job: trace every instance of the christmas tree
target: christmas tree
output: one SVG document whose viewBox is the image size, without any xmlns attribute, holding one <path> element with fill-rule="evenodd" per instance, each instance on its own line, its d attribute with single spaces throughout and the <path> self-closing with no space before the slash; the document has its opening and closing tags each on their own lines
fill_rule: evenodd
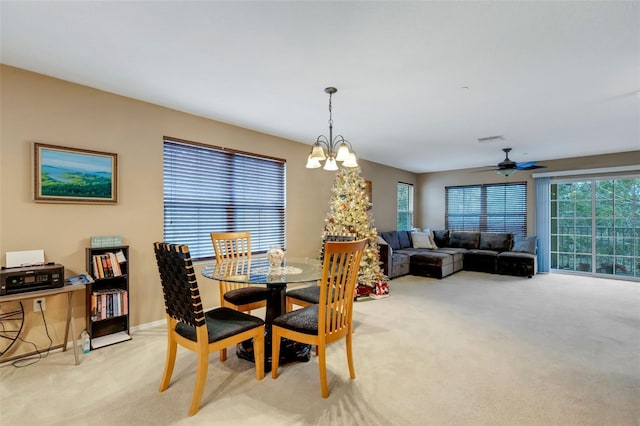
<svg viewBox="0 0 640 426">
<path fill-rule="evenodd" d="M 329 205 L 329 211 L 325 222 L 324 235 L 353 235 L 358 239 L 366 238 L 368 242 L 363 255 L 358 276 L 358 295 L 370 295 L 375 298 L 388 296 L 387 278 L 382 272 L 379 261 L 379 249 L 377 235 L 370 212 L 371 203 L 366 192 L 366 182 L 361 176 L 359 167 L 353 168 L 342 168 L 337 172 Z"/>
</svg>

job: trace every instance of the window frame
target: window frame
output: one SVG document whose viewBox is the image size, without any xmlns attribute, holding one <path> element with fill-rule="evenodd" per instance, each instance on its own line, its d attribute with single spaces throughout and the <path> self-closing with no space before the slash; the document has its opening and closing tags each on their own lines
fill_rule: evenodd
<svg viewBox="0 0 640 426">
<path fill-rule="evenodd" d="M 445 228 L 458 231 L 493 232 L 510 232 L 517 236 L 526 236 L 528 231 L 528 186 L 526 180 L 517 182 L 495 183 L 449 186 L 445 187 Z M 453 208 L 449 205 L 452 200 L 454 190 L 462 190 L 462 203 L 469 203 L 471 212 L 467 212 L 466 207 L 464 212 L 459 214 L 452 213 Z M 507 211 L 507 191 L 509 187 L 514 187 L 517 204 L 512 198 L 509 206 L 518 208 L 517 210 Z M 502 199 L 496 201 L 488 199 L 489 193 L 496 188 L 503 188 Z M 504 206 L 502 212 L 490 212 L 491 207 L 498 207 L 501 201 Z M 462 220 L 462 225 L 457 225 L 461 220 L 453 220 L 454 217 Z M 495 226 L 502 221 L 503 227 Z"/>
<path fill-rule="evenodd" d="M 265 253 L 271 246 L 278 245 L 285 249 L 286 223 L 286 160 L 172 137 L 164 136 L 163 141 L 163 236 L 165 242 L 189 245 L 193 260 L 206 260 L 215 258 L 209 234 L 215 232 L 251 231 L 252 254 Z"/>
<path fill-rule="evenodd" d="M 411 230 L 414 226 L 414 185 L 410 183 L 402 182 L 397 182 L 396 203 L 397 208 L 396 221 L 396 230 L 404 230 L 400 220 L 401 214 L 408 214 L 409 218 L 409 229 L 405 230 Z M 401 188 L 406 188 L 408 192 L 407 197 L 407 210 L 401 210 L 400 208 Z"/>
<path fill-rule="evenodd" d="M 630 280 L 640 280 L 640 255 L 640 193 L 640 174 L 633 174 L 585 176 L 552 179 L 549 184 L 550 214 L 550 269 L 554 272 L 583 274 Z M 584 197 L 584 190 L 581 198 L 564 199 L 559 193 L 559 185 L 576 187 L 589 184 L 589 197 Z M 635 180 L 635 191 L 618 197 L 616 181 L 625 181 Z M 612 198 L 603 198 L 599 192 L 598 182 L 612 181 Z M 633 221 L 630 235 L 621 235 L 620 220 Z M 630 210 L 637 213 L 630 218 L 627 214 L 619 214 L 619 204 L 631 202 Z M 578 205 L 588 201 L 590 205 L 590 213 L 589 217 L 578 215 Z M 599 215 L 600 209 L 606 207 L 602 203 L 610 204 L 610 215 Z M 571 217 L 565 215 L 564 205 L 573 205 Z M 603 260 L 611 260 L 611 269 L 603 268 Z M 566 232 L 568 228 L 564 223 L 568 222 L 573 224 L 573 232 Z M 619 248 L 631 245 L 630 253 Z M 590 223 L 587 229 L 576 229 L 583 228 L 584 221 Z M 571 239 L 571 245 L 564 244 L 564 239 Z M 584 249 L 587 238 L 590 243 Z M 611 253 L 605 252 L 608 246 Z M 566 246 L 572 250 L 563 250 Z"/>
</svg>

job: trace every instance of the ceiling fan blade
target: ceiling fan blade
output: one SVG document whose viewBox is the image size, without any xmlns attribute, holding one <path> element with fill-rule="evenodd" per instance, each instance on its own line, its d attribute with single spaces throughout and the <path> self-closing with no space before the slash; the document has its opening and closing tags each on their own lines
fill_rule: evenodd
<svg viewBox="0 0 640 426">
<path fill-rule="evenodd" d="M 541 165 L 536 165 L 534 160 L 531 162 L 520 162 L 516 163 L 516 168 L 519 170 L 530 170 L 543 168 L 547 168 L 547 166 Z"/>
<path fill-rule="evenodd" d="M 471 171 L 470 173 L 474 173 L 483 172 L 494 171 L 498 170 L 498 168 L 494 166 L 487 166 L 487 168 L 483 168 L 485 169 Z"/>
</svg>

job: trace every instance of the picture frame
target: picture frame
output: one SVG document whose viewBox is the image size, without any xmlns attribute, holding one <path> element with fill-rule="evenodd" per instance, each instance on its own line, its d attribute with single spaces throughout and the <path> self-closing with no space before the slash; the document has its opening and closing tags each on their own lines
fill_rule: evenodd
<svg viewBox="0 0 640 426">
<path fill-rule="evenodd" d="M 118 154 L 82 149 L 38 143 L 34 143 L 34 200 L 38 202 L 115 204 L 118 200 L 118 187 L 117 183 L 118 165 Z"/>
</svg>

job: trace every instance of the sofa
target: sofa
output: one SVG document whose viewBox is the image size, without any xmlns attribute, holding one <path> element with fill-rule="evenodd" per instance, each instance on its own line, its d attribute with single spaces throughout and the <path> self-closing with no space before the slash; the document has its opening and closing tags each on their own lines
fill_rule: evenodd
<svg viewBox="0 0 640 426">
<path fill-rule="evenodd" d="M 433 231 L 425 230 L 425 232 L 409 231 L 389 231 L 379 233 L 379 246 L 383 272 L 391 279 L 408 274 L 431 277 L 440 279 L 459 271 L 466 270 L 517 276 L 526 276 L 530 278 L 537 273 L 536 237 L 522 237 L 507 233 L 462 231 L 438 230 Z"/>
</svg>

